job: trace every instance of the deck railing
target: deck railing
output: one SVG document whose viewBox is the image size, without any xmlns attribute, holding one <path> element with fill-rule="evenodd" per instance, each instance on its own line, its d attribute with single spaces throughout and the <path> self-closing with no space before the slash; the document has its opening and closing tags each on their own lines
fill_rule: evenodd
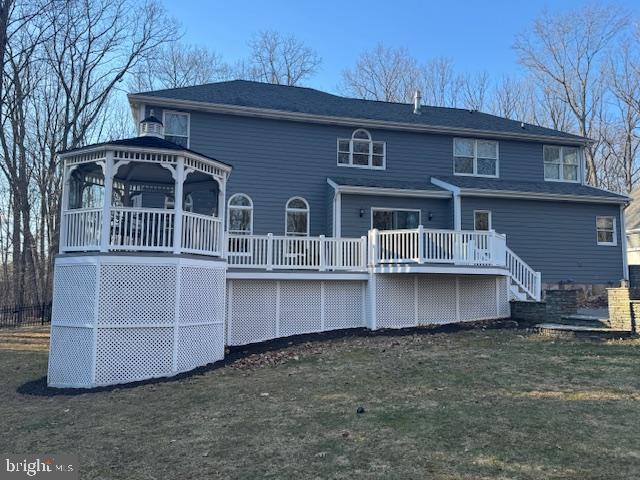
<svg viewBox="0 0 640 480">
<path fill-rule="evenodd" d="M 384 231 L 373 230 L 369 231 L 369 264 L 373 266 L 381 264 L 415 263 L 419 264 L 434 263 L 461 265 L 490 266 L 505 266 L 506 237 L 493 231 L 474 231 L 428 230 L 420 227 L 416 229 Z"/>
<path fill-rule="evenodd" d="M 220 237 L 221 221 L 219 218 L 193 213 L 183 212 L 182 221 L 182 250 L 188 253 L 203 254 L 216 253 L 220 253 L 219 242 Z"/>
<path fill-rule="evenodd" d="M 88 251 L 145 251 L 189 253 L 218 256 L 222 256 L 221 223 L 219 218 L 182 211 L 180 228 L 176 239 L 176 210 L 168 209 L 120 207 L 111 207 L 108 211 L 107 236 L 102 236 L 103 222 L 103 208 L 69 210 L 64 213 L 64 221 L 61 242 L 63 252 Z"/>
<path fill-rule="evenodd" d="M 254 268 L 270 270 L 279 269 L 304 270 L 341 270 L 360 271 L 366 269 L 366 237 L 356 238 L 307 237 L 279 236 L 269 235 L 228 235 L 227 248 L 227 261 L 229 266 L 237 268 Z"/>
<path fill-rule="evenodd" d="M 541 277 L 540 273 L 535 271 L 510 249 L 507 246 L 506 251 L 506 265 L 511 275 L 512 280 L 517 285 L 536 301 L 540 301 L 541 297 Z"/>
</svg>

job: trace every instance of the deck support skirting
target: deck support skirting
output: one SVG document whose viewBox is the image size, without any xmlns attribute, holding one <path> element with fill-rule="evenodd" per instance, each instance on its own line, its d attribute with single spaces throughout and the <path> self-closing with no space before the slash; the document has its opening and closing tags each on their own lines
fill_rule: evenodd
<svg viewBox="0 0 640 480">
<path fill-rule="evenodd" d="M 508 276 L 495 274 L 379 273 L 373 268 L 361 273 L 325 272 L 228 272 L 226 261 L 173 255 L 157 256 L 93 254 L 59 257 L 56 261 L 48 382 L 50 386 L 86 388 L 170 376 L 223 359 L 225 346 L 244 345 L 288 336 L 352 328 L 389 329 L 499 318 L 508 315 Z"/>
</svg>

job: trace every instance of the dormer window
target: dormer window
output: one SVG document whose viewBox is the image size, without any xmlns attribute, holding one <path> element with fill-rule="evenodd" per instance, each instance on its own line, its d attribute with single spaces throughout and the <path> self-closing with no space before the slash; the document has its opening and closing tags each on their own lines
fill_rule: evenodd
<svg viewBox="0 0 640 480">
<path fill-rule="evenodd" d="M 487 177 L 498 177 L 498 142 L 488 140 L 461 138 L 453 138 L 454 175 L 463 175 Z"/>
<path fill-rule="evenodd" d="M 574 147 L 567 147 L 546 145 L 543 147 L 544 165 L 544 179 L 550 181 L 579 182 L 579 171 L 578 148 Z"/>
<path fill-rule="evenodd" d="M 163 116 L 164 132 L 164 136 L 166 140 L 173 142 L 184 147 L 189 148 L 189 136 L 190 118 L 188 113 L 169 111 L 164 111 Z"/>
<path fill-rule="evenodd" d="M 386 144 L 382 141 L 373 141 L 369 131 L 362 129 L 358 129 L 353 132 L 351 139 L 338 139 L 337 150 L 337 162 L 339 166 L 347 166 L 359 168 L 380 169 L 385 169 L 386 163 Z"/>
</svg>

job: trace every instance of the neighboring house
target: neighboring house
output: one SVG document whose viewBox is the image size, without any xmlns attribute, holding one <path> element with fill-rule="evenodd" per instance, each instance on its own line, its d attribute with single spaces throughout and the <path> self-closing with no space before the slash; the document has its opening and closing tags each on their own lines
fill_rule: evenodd
<svg viewBox="0 0 640 480">
<path fill-rule="evenodd" d="M 55 265 L 54 300 L 48 382 L 54 386 L 90 387 L 171 375 L 222 359 L 226 346 L 243 345 L 280 337 L 345 328 L 394 328 L 509 317 L 511 299 L 540 301 L 542 285 L 570 280 L 577 284 L 608 285 L 627 277 L 623 209 L 629 198 L 584 185 L 584 138 L 473 111 L 421 106 L 418 93 L 414 105 L 349 99 L 310 89 L 239 81 L 129 95 L 135 119 L 140 121 L 139 137 L 91 145 L 61 154 L 64 166 L 60 252 Z"/>
<path fill-rule="evenodd" d="M 430 229 L 493 229 L 507 236 L 509 247 L 534 269 L 541 272 L 544 285 L 567 281 L 579 284 L 608 284 L 626 277 L 622 210 L 628 198 L 620 195 L 585 185 L 584 151 L 585 138 L 469 110 L 350 99 L 307 88 L 291 87 L 239 80 L 129 95 L 129 100 L 138 120 L 152 112 L 165 122 L 165 138 L 233 165 L 234 171 L 228 182 L 226 199 L 232 203 L 241 199 L 253 208 L 241 223 L 231 205 L 232 230 L 261 234 L 301 234 L 355 237 L 365 235 L 370 228 L 387 229 L 414 228 L 421 224 Z M 295 216 L 286 210 L 292 198 L 299 209 Z M 307 220 L 292 221 L 304 215 Z"/>
</svg>

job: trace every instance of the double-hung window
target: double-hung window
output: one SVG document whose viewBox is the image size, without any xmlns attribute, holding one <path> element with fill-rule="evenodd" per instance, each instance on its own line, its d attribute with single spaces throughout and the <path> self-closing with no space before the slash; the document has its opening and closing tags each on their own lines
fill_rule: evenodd
<svg viewBox="0 0 640 480">
<path fill-rule="evenodd" d="M 596 222 L 597 244 L 600 245 L 608 245 L 613 246 L 617 245 L 616 230 L 616 224 L 615 217 L 611 216 L 596 216 Z"/>
<path fill-rule="evenodd" d="M 379 169 L 385 169 L 386 158 L 386 144 L 382 141 L 373 141 L 369 132 L 363 129 L 358 129 L 353 132 L 351 139 L 338 139 L 337 148 L 337 162 L 339 166 L 348 166 L 360 168 Z"/>
<path fill-rule="evenodd" d="M 454 175 L 467 175 L 489 177 L 498 177 L 498 141 L 462 138 L 454 138 L 453 152 L 454 158 Z"/>
<path fill-rule="evenodd" d="M 163 115 L 164 135 L 165 139 L 187 148 L 189 147 L 189 137 L 190 119 L 188 113 L 168 111 L 164 111 Z"/>
<path fill-rule="evenodd" d="M 543 147 L 544 165 L 544 180 L 551 181 L 579 182 L 579 155 L 578 148 L 574 147 L 567 147 L 546 145 Z"/>
</svg>

